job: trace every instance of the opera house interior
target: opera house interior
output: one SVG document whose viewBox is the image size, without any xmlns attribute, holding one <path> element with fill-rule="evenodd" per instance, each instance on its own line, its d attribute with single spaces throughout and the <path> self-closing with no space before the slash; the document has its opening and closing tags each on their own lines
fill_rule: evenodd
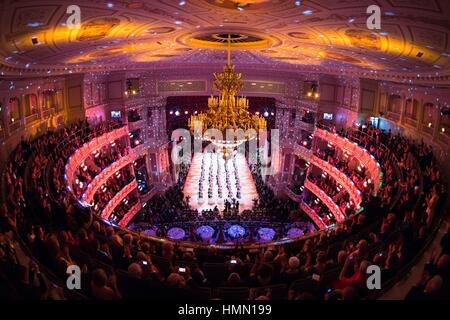
<svg viewBox="0 0 450 320">
<path fill-rule="evenodd" d="M 250 301 L 421 300 L 450 300 L 450 228 L 448 193 L 450 165 L 450 1 L 446 0 L 101 0 L 0 0 L 0 300 L 113 300 Z"/>
</svg>

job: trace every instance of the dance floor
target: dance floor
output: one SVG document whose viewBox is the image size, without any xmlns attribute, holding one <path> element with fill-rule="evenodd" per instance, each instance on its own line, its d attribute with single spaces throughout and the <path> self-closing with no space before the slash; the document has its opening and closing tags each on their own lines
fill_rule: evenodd
<svg viewBox="0 0 450 320">
<path fill-rule="evenodd" d="M 235 156 L 236 162 L 237 176 L 239 177 L 241 188 L 241 199 L 237 198 L 236 178 L 234 166 L 231 159 L 226 162 L 220 155 L 208 153 L 196 153 L 193 158 L 183 190 L 185 197 L 190 197 L 190 205 L 193 209 L 200 210 L 212 209 L 216 206 L 222 211 L 224 208 L 224 202 L 227 198 L 231 201 L 227 187 L 226 181 L 225 164 L 229 171 L 231 191 L 232 197 L 239 201 L 239 212 L 248 209 L 252 209 L 253 205 L 253 200 L 258 198 L 255 184 L 246 160 L 244 155 L 238 154 Z M 201 175 L 202 161 L 204 157 L 204 169 L 203 188 L 202 193 L 203 197 L 199 199 L 199 183 Z M 212 197 L 208 198 L 209 178 L 211 165 L 212 167 Z M 219 175 L 219 179 L 222 191 L 222 197 L 220 197 L 217 181 L 217 175 Z M 218 174 L 218 166 L 220 167 Z"/>
</svg>

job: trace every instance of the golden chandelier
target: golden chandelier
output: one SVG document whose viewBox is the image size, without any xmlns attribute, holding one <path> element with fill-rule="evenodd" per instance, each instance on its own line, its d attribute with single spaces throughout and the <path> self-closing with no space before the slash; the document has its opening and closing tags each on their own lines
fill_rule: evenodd
<svg viewBox="0 0 450 320">
<path fill-rule="evenodd" d="M 202 130 L 202 134 L 209 129 L 216 129 L 220 131 L 225 139 L 227 129 L 242 129 L 244 132 L 252 128 L 256 134 L 259 130 L 266 129 L 267 125 L 265 119 L 256 115 L 251 115 L 248 109 L 249 106 L 247 97 L 237 97 L 237 93 L 242 89 L 243 85 L 241 78 L 241 73 L 234 73 L 234 66 L 230 64 L 230 35 L 228 35 L 228 63 L 224 68 L 223 72 L 214 73 L 214 88 L 220 92 L 219 98 L 211 96 L 208 100 L 208 108 L 206 112 L 191 116 L 188 123 L 190 130 L 194 133 L 195 125 L 201 123 Z M 215 141 L 209 140 L 221 144 L 232 144 L 237 141 Z M 250 139 L 255 136 L 249 137 L 247 133 L 246 139 Z"/>
</svg>

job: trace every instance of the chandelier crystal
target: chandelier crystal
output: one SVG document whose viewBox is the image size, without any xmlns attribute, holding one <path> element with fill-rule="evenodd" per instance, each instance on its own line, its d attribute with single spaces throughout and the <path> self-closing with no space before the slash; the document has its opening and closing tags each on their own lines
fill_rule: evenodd
<svg viewBox="0 0 450 320">
<path fill-rule="evenodd" d="M 211 96 L 208 100 L 208 108 L 206 112 L 191 116 L 188 123 L 190 130 L 195 134 L 195 126 L 201 124 L 203 140 L 211 142 L 221 147 L 231 148 L 256 137 L 256 133 L 260 130 L 266 129 L 267 124 L 265 119 L 256 115 L 253 115 L 248 111 L 249 105 L 247 97 L 238 97 L 237 94 L 243 88 L 242 74 L 234 72 L 234 66 L 230 64 L 230 35 L 228 35 L 228 63 L 224 68 L 223 72 L 214 73 L 214 88 L 221 93 L 218 97 Z M 228 142 L 226 133 L 228 129 L 232 130 L 241 129 L 246 133 L 242 140 L 238 140 L 234 139 Z M 221 132 L 224 139 L 210 138 L 203 136 L 204 132 L 209 129 L 216 129 Z"/>
</svg>

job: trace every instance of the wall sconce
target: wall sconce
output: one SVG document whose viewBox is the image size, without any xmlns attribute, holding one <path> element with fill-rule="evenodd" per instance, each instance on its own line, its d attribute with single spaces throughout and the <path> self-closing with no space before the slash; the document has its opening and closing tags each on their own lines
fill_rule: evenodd
<svg viewBox="0 0 450 320">
<path fill-rule="evenodd" d="M 137 90 L 132 88 L 134 87 L 133 86 L 131 80 L 128 79 L 126 83 L 126 88 L 127 86 L 125 93 L 124 91 L 125 96 L 129 96 L 133 95 L 133 96 L 137 94 Z"/>
</svg>

